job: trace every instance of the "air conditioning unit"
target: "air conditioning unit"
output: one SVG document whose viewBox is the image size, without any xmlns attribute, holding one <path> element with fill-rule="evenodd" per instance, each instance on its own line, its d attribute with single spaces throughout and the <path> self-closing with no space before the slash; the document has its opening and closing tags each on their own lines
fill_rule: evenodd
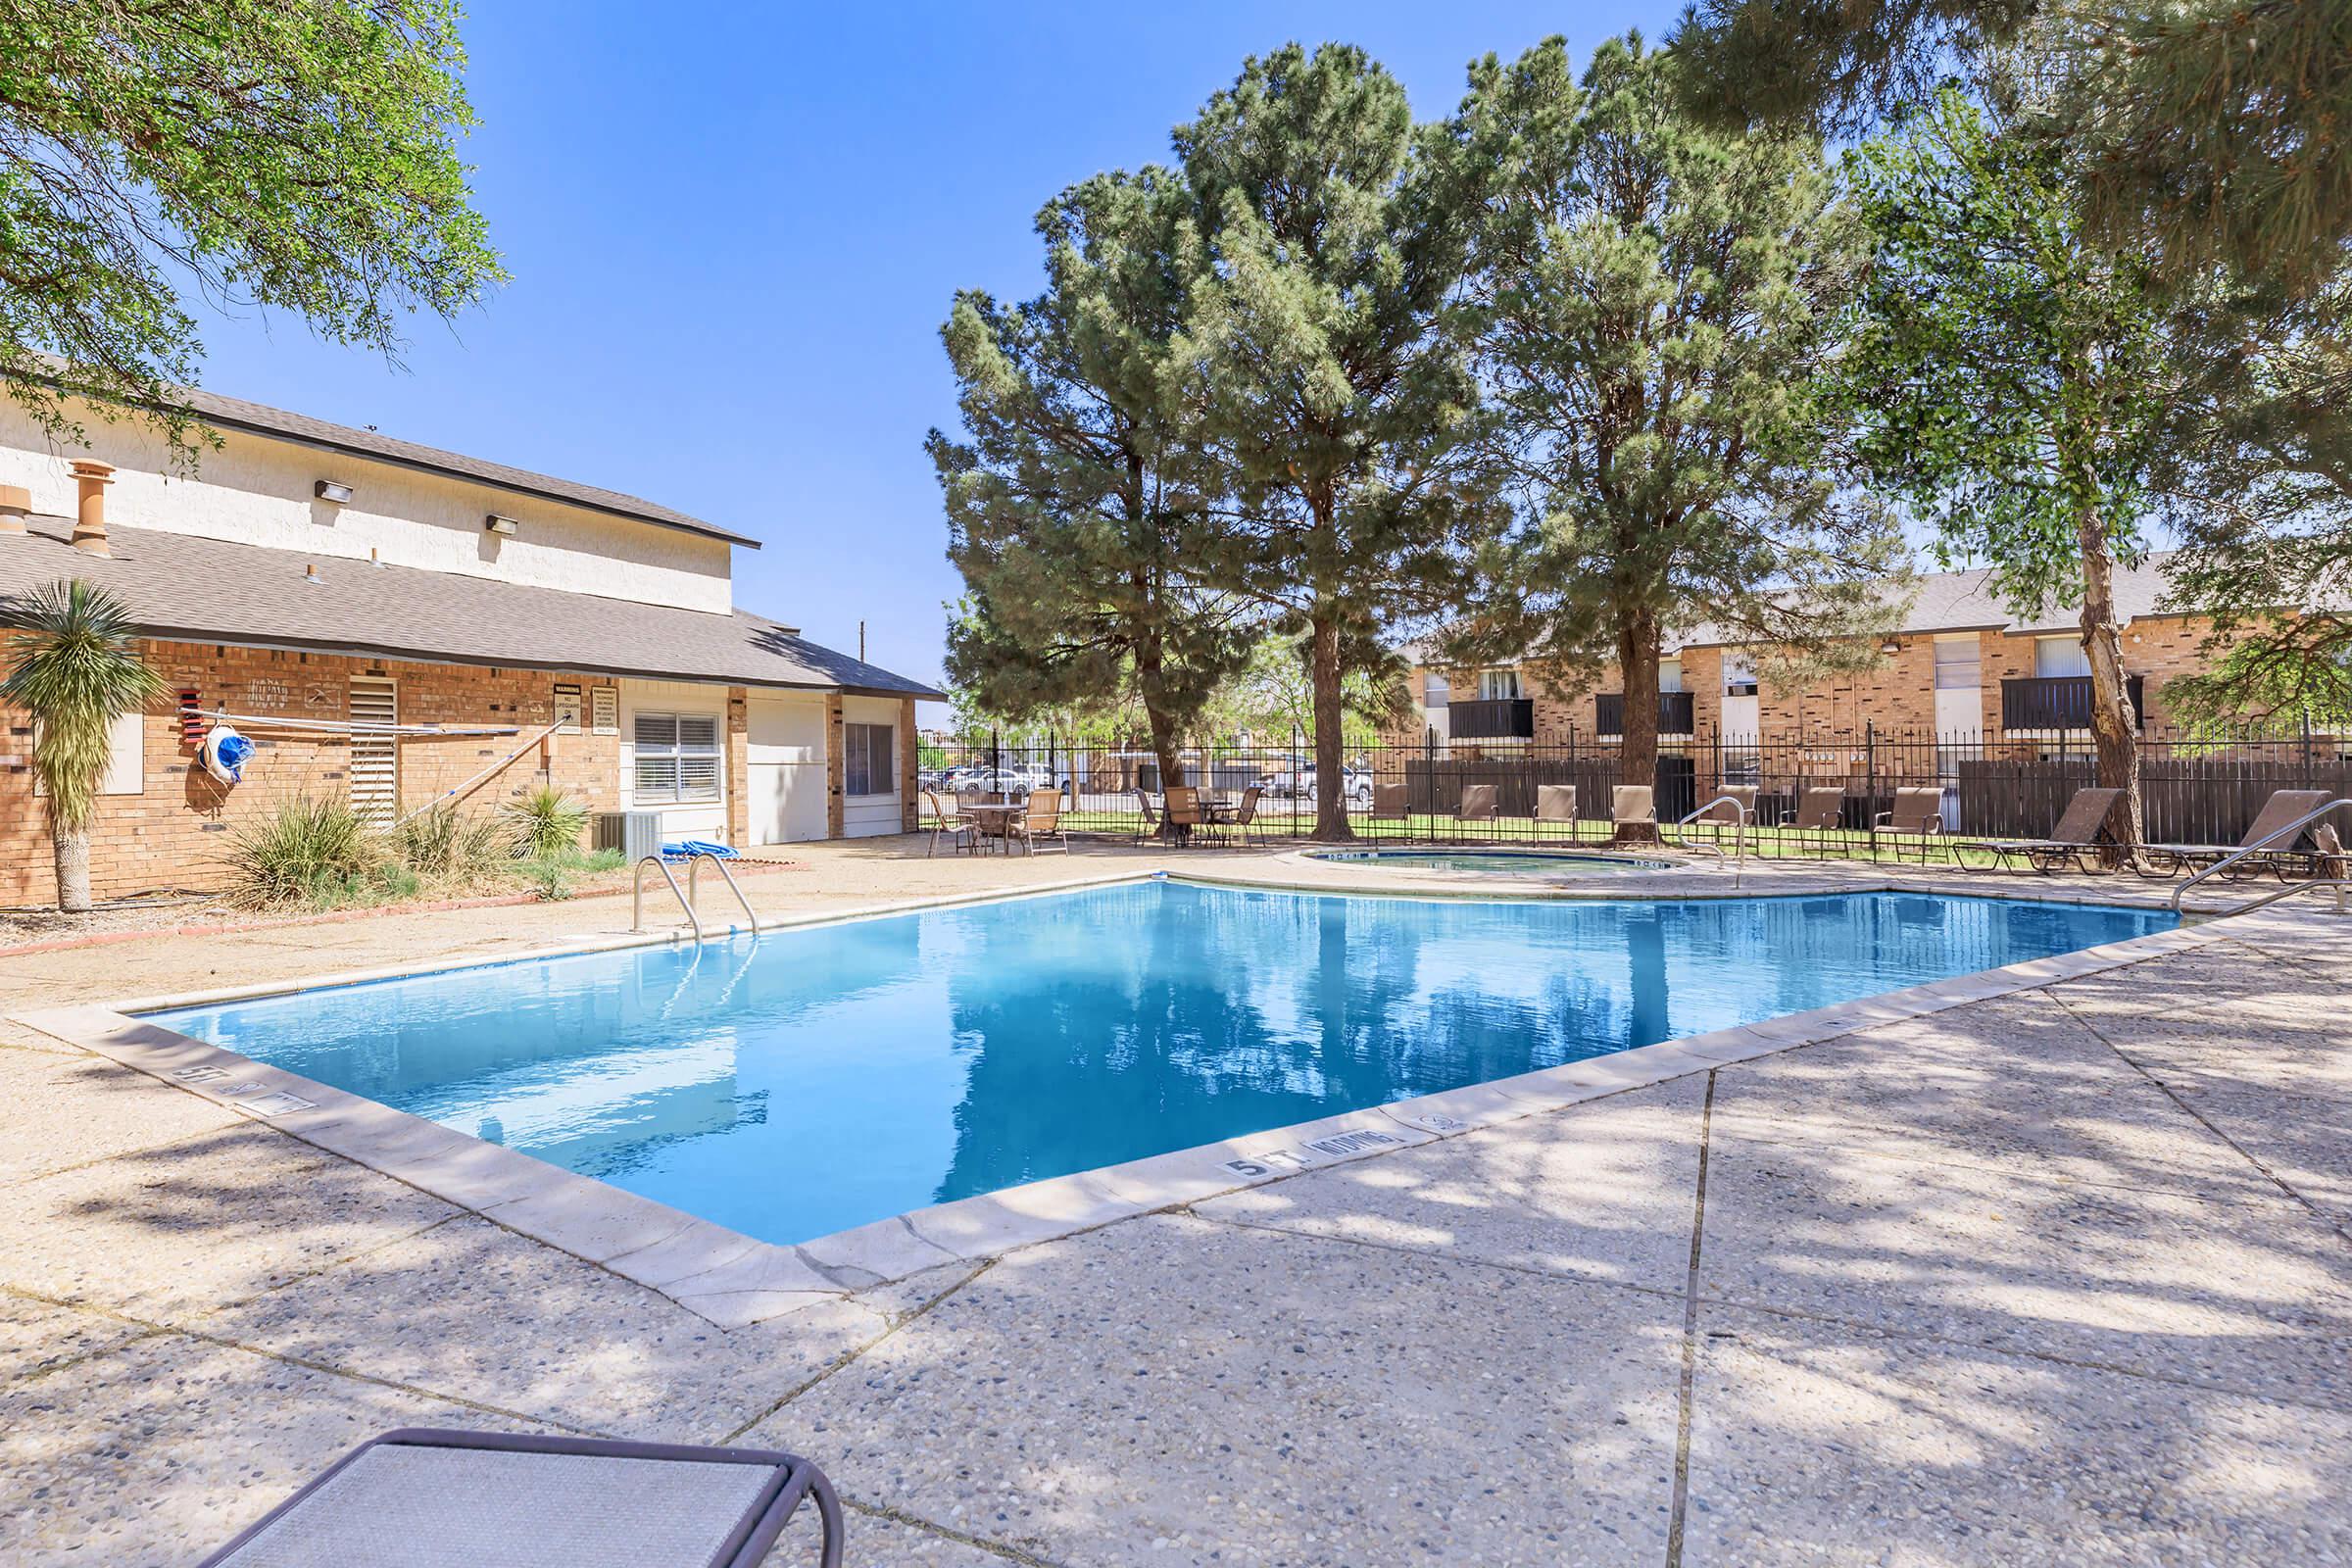
<svg viewBox="0 0 2352 1568">
<path fill-rule="evenodd" d="M 606 811 L 595 814 L 592 827 L 592 848 L 598 851 L 616 849 L 622 851 L 628 862 L 633 865 L 645 856 L 660 856 L 662 848 L 662 819 L 660 813 L 652 811 Z"/>
</svg>

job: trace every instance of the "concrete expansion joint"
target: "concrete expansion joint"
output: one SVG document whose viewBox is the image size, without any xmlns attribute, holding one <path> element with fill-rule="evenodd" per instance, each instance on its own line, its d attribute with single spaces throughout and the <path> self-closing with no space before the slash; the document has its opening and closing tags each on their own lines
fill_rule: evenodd
<svg viewBox="0 0 2352 1568">
<path fill-rule="evenodd" d="M 1697 1163 L 1690 1239 L 1685 1293 L 1684 1330 L 1679 1384 L 1678 1420 L 1665 1568 L 1682 1568 L 1689 1494 L 1698 1336 L 1699 1286 L 1713 1110 L 1718 1072 L 1708 1071 L 1700 1112 Z"/>
</svg>

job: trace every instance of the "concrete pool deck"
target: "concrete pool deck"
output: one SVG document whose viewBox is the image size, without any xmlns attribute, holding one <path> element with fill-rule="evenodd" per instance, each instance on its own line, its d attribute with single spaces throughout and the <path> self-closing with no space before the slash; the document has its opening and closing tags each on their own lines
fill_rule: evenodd
<svg viewBox="0 0 2352 1568">
<path fill-rule="evenodd" d="M 623 1275 L 29 1029 L 1 1029 L 0 1562 L 190 1563 L 362 1437 L 399 1423 L 508 1426 L 794 1446 L 824 1463 L 853 1502 L 852 1562 L 1309 1563 L 1411 1559 L 1543 1563 L 2352 1561 L 2352 1031 L 2341 1003 L 2352 926 L 2314 903 L 2213 925 L 2160 956 L 1903 1019 L 1857 1018 L 1824 1043 L 1692 1064 L 1673 1078 L 1100 1225 L 726 1330 Z M 133 944 L 0 960 L 0 1012 L 364 968 L 392 959 L 493 957 L 594 932 L 614 910 L 585 904 Z M 763 909 L 859 908 L 880 895 L 944 896 L 1159 866 L 1293 881 L 1282 856 L 1122 855 L 928 862 L 903 842 L 814 855 L 754 893 Z M 1747 892 L 1934 882 L 1886 867 L 1749 868 Z M 2052 885 L 1974 876 L 1965 892 L 2048 892 Z M 2097 900 L 2163 889 L 2068 881 Z"/>
</svg>

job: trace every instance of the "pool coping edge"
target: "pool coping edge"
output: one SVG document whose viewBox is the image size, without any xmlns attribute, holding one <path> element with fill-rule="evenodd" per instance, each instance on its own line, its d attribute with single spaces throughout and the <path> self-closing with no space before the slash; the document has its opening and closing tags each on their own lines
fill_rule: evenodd
<svg viewBox="0 0 2352 1568">
<path fill-rule="evenodd" d="M 14 1021 L 98 1054 L 650 1288 L 722 1329 L 742 1328 L 944 1265 L 983 1263 L 1022 1248 L 1316 1170 L 1452 1137 L 1979 1001 L 2013 995 L 2230 938 L 2222 921 L 2209 921 L 1545 1068 L 927 1206 L 791 1246 L 760 1241 L 597 1180 L 129 1015 L 121 1005 L 83 1004 L 17 1013 Z M 361 982 L 356 977 L 323 977 L 260 995 Z M 1034 892 L 1063 891 L 1146 878 L 1122 875 Z M 841 919 L 977 901 L 956 899 Z M 564 955 L 609 951 L 599 946 L 562 950 Z M 434 964 L 415 972 L 480 966 Z"/>
</svg>

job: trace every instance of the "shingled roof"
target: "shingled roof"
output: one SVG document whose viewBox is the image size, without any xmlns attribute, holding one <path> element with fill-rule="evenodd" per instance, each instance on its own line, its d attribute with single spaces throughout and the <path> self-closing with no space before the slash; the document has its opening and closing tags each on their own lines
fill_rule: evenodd
<svg viewBox="0 0 2352 1568">
<path fill-rule="evenodd" d="M 373 564 L 118 525 L 109 526 L 110 558 L 74 551 L 69 519 L 36 515 L 24 536 L 0 536 L 0 624 L 23 594 L 64 577 L 81 577 L 119 594 L 145 634 L 172 640 L 230 642 L 397 659 L 940 699 L 940 691 L 809 642 L 774 621 L 741 611 L 717 614 L 437 571 Z"/>
<path fill-rule="evenodd" d="M 205 423 L 220 429 L 254 433 L 435 473 L 474 480 L 507 490 L 756 549 L 760 541 L 635 496 L 522 469 L 198 389 L 183 388 L 176 393 Z"/>
</svg>

